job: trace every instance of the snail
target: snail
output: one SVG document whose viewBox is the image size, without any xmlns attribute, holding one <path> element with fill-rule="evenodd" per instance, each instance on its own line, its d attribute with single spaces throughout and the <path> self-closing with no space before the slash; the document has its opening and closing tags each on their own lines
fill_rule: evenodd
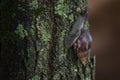
<svg viewBox="0 0 120 80">
<path fill-rule="evenodd" d="M 73 25 L 71 30 L 68 36 L 68 38 L 67 38 L 65 43 L 67 48 L 69 49 L 70 48 L 73 46 L 73 48 L 78 57 L 83 64 L 85 64 L 85 62 L 89 53 L 91 47 L 92 39 L 92 38 L 88 30 L 84 28 L 85 21 L 87 17 L 87 10 L 85 10 L 87 9 L 83 10 L 78 18 L 75 22 L 74 25 Z"/>
<path fill-rule="evenodd" d="M 85 30 L 87 29 L 82 28 L 81 30 L 81 34 L 76 40 L 73 45 L 73 48 L 78 57 L 83 64 L 85 64 L 87 57 L 89 53 L 89 51 L 91 47 L 92 42 L 92 38 L 89 32 L 90 31 Z"/>
</svg>

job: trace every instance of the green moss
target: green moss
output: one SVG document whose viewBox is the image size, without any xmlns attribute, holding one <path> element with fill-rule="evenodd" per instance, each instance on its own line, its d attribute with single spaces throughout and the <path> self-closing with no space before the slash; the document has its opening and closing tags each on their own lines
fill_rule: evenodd
<svg viewBox="0 0 120 80">
<path fill-rule="evenodd" d="M 26 30 L 24 28 L 22 24 L 18 24 L 18 26 L 16 30 L 15 29 L 15 33 L 20 37 L 18 38 L 24 39 L 25 36 L 28 36 L 28 34 Z"/>
</svg>

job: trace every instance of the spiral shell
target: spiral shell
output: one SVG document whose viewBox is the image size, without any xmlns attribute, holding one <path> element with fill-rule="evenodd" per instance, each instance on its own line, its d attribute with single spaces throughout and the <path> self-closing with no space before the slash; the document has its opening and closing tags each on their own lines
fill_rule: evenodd
<svg viewBox="0 0 120 80">
<path fill-rule="evenodd" d="M 89 51 L 91 47 L 92 39 L 91 35 L 90 34 L 86 29 L 82 29 L 81 31 L 81 35 L 77 38 L 73 46 L 74 48 L 74 50 L 80 60 L 83 64 L 85 64 Z"/>
</svg>

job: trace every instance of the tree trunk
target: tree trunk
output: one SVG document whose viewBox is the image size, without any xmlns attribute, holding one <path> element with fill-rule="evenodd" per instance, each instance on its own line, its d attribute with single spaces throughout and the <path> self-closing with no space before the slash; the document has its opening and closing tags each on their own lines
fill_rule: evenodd
<svg viewBox="0 0 120 80">
<path fill-rule="evenodd" d="M 84 8 L 87 4 L 81 0 L 77 1 L 67 0 L 69 1 L 59 0 L 28 0 L 16 0 L 18 1 L 10 0 L 2 0 L 0 5 L 2 13 L 1 14 L 1 18 L 2 18 L 1 22 L 0 33 L 0 63 L 1 61 L 0 71 L 2 72 L 2 76 L 0 76 L 4 80 L 94 80 L 95 64 L 95 57 L 91 54 L 88 58 L 86 64 L 87 65 L 82 65 L 80 62 L 72 49 L 68 50 L 66 48 L 64 44 L 72 25 L 79 15 L 81 7 Z M 86 25 L 88 28 L 87 24 L 86 22 Z"/>
</svg>

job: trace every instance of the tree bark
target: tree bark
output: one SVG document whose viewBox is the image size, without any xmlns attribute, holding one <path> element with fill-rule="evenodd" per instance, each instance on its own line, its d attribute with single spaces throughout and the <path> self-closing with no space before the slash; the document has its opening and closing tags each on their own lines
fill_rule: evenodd
<svg viewBox="0 0 120 80">
<path fill-rule="evenodd" d="M 69 0 L 67 1 L 61 0 L 16 0 L 18 1 L 11 0 L 2 0 L 0 5 L 2 13 L 1 14 L 1 18 L 2 18 L 1 22 L 0 33 L 0 61 L 1 63 L 0 70 L 2 73 L 1 78 L 4 78 L 1 80 L 94 80 L 95 64 L 95 59 L 93 55 L 91 54 L 88 58 L 86 64 L 87 65 L 82 65 L 80 61 L 78 60 L 77 56 L 72 49 L 66 49 L 65 44 L 64 44 L 72 25 L 75 21 L 79 15 L 78 15 L 80 11 L 79 9 L 80 5 L 78 4 L 82 4 L 82 0 L 80 1 L 75 1 Z"/>
</svg>

